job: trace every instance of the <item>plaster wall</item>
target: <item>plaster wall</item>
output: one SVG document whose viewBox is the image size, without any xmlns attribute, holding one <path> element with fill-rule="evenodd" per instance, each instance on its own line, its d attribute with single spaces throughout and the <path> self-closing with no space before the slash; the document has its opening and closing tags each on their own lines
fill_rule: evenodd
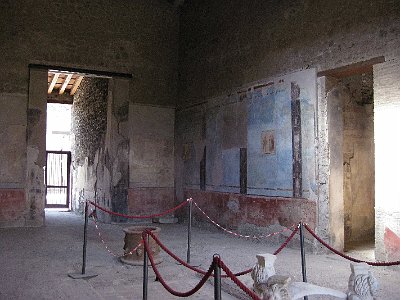
<svg viewBox="0 0 400 300">
<path fill-rule="evenodd" d="M 0 174 L 0 227 L 11 226 L 23 226 L 25 223 L 24 214 L 27 210 L 26 205 L 25 187 L 27 159 L 25 151 L 17 151 L 20 149 L 26 149 L 26 129 L 27 109 L 26 111 L 27 95 L 22 94 L 0 93 L 0 105 L 2 109 L 0 111 L 0 137 L 2 142 L 0 145 L 0 163 L 1 167 Z"/>
<path fill-rule="evenodd" d="M 38 107 L 28 107 L 28 93 L 33 94 L 35 89 L 39 89 L 43 95 L 39 99 L 42 107 L 46 102 L 47 80 L 47 71 L 43 70 L 43 76 L 37 80 L 30 76 L 29 64 L 37 64 L 134 74 L 134 78 L 128 81 L 127 96 L 123 98 L 126 103 L 141 103 L 174 106 L 177 93 L 178 41 L 178 15 L 175 7 L 166 1 L 160 0 L 118 1 L 106 0 L 94 3 L 90 1 L 54 1 L 46 0 L 34 1 L 30 0 L 10 1 L 0 1 L 0 53 L 0 98 L 2 109 L 0 136 L 9 142 L 0 145 L 0 161 L 2 165 L 0 176 L 0 193 L 3 199 L 0 203 L 0 226 L 24 226 L 29 212 L 30 224 L 35 226 L 43 223 L 44 188 L 43 175 L 45 140 L 45 109 L 40 107 L 37 115 L 34 110 Z M 32 178 L 37 178 L 36 184 L 30 185 L 31 170 L 35 170 Z M 35 132 L 32 141 L 27 140 L 32 128 Z M 32 125 L 40 114 L 40 126 Z M 127 174 L 128 167 L 125 163 L 124 169 Z M 115 174 L 120 173 L 121 169 L 117 168 Z M 30 201 L 36 192 L 35 201 Z M 125 150 L 129 146 L 125 140 Z"/>
<path fill-rule="evenodd" d="M 228 1 L 187 1 L 182 8 L 180 36 L 180 79 L 178 108 L 192 111 L 197 104 L 201 106 L 210 101 L 236 91 L 246 83 L 274 77 L 303 69 L 316 68 L 317 72 L 336 68 L 382 56 L 387 60 L 398 59 L 399 55 L 397 48 L 400 43 L 400 2 L 387 0 L 369 2 L 359 1 L 246 1 L 236 0 Z M 330 153 L 328 122 L 328 97 L 327 92 L 332 88 L 328 78 L 318 78 L 318 101 L 316 109 L 317 121 L 315 125 L 316 139 L 315 143 L 316 171 L 317 208 L 316 213 L 317 233 L 327 241 L 332 242 L 334 226 L 331 222 L 333 205 L 339 205 L 342 212 L 336 217 L 342 220 L 338 234 L 338 245 L 343 245 L 343 200 L 335 204 L 331 203 L 330 196 L 335 191 L 330 191 Z M 183 146 L 195 153 L 197 160 L 205 142 L 198 141 L 191 145 Z M 197 135 L 201 134 L 201 119 L 190 118 L 194 129 L 187 130 Z M 189 122 L 177 117 L 177 130 Z M 195 187 L 199 176 L 195 174 L 191 179 L 191 186 Z M 200 108 L 195 114 L 200 117 L 204 114 Z M 396 82 L 391 79 L 390 84 L 396 86 Z M 177 189 L 179 196 L 179 185 Z"/>
<path fill-rule="evenodd" d="M 284 215 L 274 221 L 287 218 L 296 223 L 294 211 L 288 207 L 293 204 L 286 200 L 276 201 L 277 197 L 295 198 L 294 177 L 301 182 L 300 196 L 296 196 L 298 203 L 310 201 L 307 205 L 312 206 L 315 213 L 315 200 L 317 196 L 315 144 L 315 109 L 317 93 L 315 69 L 299 72 L 246 85 L 227 95 L 213 98 L 200 105 L 178 110 L 177 114 L 176 145 L 176 171 L 178 175 L 176 185 L 178 199 L 193 197 L 195 201 L 203 201 L 194 197 L 208 197 L 207 205 L 214 203 L 211 208 L 223 215 L 227 207 L 218 203 L 225 197 L 239 197 L 241 176 L 245 176 L 247 183 L 247 195 L 258 195 L 260 212 L 253 217 L 254 226 L 265 224 L 265 219 L 273 218 L 275 211 L 269 208 L 275 205 L 283 207 Z M 294 95 L 293 90 L 295 86 L 300 104 L 298 117 L 301 121 L 301 135 L 293 139 L 292 123 Z M 240 151 L 243 147 L 247 149 L 247 174 L 240 174 Z M 205 174 L 205 192 L 199 193 L 195 191 L 202 187 L 200 183 L 201 164 L 205 155 L 206 159 Z M 273 132 L 273 151 L 265 153 L 265 132 Z M 298 159 L 303 163 L 298 177 L 293 175 L 293 162 Z M 315 224 L 315 215 L 309 214 L 303 218 L 311 223 Z M 251 201 L 251 196 L 240 195 L 242 201 Z M 245 224 L 247 220 L 240 217 L 236 222 Z M 231 219 L 228 226 L 238 226 Z M 294 151 L 299 151 L 298 158 L 294 157 Z M 299 146 L 296 150 L 296 138 Z M 242 207 L 247 205 L 243 202 Z"/>
<path fill-rule="evenodd" d="M 129 106 L 129 131 L 130 141 L 129 164 L 129 174 L 128 211 L 133 214 L 142 214 L 157 213 L 173 207 L 175 203 L 174 186 L 175 167 L 174 166 L 174 139 L 175 117 L 175 109 L 170 107 L 152 106 L 134 104 Z"/>
<path fill-rule="evenodd" d="M 307 68 L 314 68 L 318 71 L 332 69 L 379 56 L 392 57 L 397 56 L 397 50 L 400 38 L 400 2 L 392 0 L 382 0 L 370 2 L 366 5 L 365 1 L 297 1 L 285 0 L 259 1 L 255 0 L 247 1 L 240 0 L 224 1 L 187 1 L 182 8 L 180 39 L 180 105 L 184 106 L 199 102 L 223 94 L 227 91 L 241 86 L 246 83 Z"/>
<path fill-rule="evenodd" d="M 327 117 L 328 139 L 329 176 L 329 199 L 328 203 L 329 207 L 329 240 L 332 245 L 339 249 L 343 249 L 344 245 L 344 211 L 343 188 L 343 134 L 343 115 L 344 99 L 349 96 L 341 87 L 333 86 L 327 93 Z"/>
<path fill-rule="evenodd" d="M 366 73 L 349 77 L 342 80 L 342 84 L 349 95 L 344 98 L 343 109 L 343 154 L 344 188 L 343 192 L 344 202 L 345 244 L 349 245 L 359 242 L 374 241 L 375 235 L 375 158 L 374 130 L 373 87 L 372 73 Z"/>
</svg>

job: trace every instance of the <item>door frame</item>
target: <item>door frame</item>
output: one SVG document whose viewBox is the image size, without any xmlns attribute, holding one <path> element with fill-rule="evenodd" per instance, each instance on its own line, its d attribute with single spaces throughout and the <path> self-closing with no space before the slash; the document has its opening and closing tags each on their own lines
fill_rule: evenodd
<svg viewBox="0 0 400 300">
<path fill-rule="evenodd" d="M 45 208 L 70 208 L 70 202 L 71 182 L 71 173 L 70 175 L 71 167 L 71 151 L 55 151 L 47 150 L 46 153 L 46 158 L 45 179 Z M 65 186 L 49 186 L 47 183 L 47 177 L 48 167 L 47 169 L 48 154 L 62 154 L 60 155 L 66 154 L 67 156 L 67 185 Z M 49 188 L 65 188 L 67 189 L 66 196 L 66 204 L 60 205 L 62 204 L 48 204 L 47 201 L 47 189 Z"/>
</svg>

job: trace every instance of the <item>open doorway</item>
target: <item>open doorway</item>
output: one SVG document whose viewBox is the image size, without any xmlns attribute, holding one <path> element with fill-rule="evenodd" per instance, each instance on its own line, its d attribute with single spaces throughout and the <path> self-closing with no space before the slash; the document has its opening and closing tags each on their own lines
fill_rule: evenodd
<svg viewBox="0 0 400 300">
<path fill-rule="evenodd" d="M 330 167 L 329 191 L 330 213 L 330 221 L 331 231 L 338 247 L 342 246 L 345 251 L 356 250 L 373 250 L 375 246 L 375 149 L 374 126 L 374 99 L 373 64 L 381 62 L 382 58 L 378 58 L 370 61 L 323 72 L 319 74 L 325 76 L 326 80 L 327 114 L 328 136 Z"/>
<path fill-rule="evenodd" d="M 342 78 L 340 82 L 344 89 L 343 118 L 343 186 L 344 208 L 344 246 L 345 250 L 374 248 L 375 232 L 375 164 L 374 127 L 373 74 L 372 69 L 371 71 Z"/>
<path fill-rule="evenodd" d="M 45 180 L 45 208 L 54 208 L 64 210 L 71 210 L 71 172 L 72 128 L 72 120 L 71 115 L 72 111 L 73 97 L 77 90 L 83 77 L 76 74 L 61 72 L 56 72 L 48 71 L 48 77 L 46 135 L 46 157 Z"/>
<path fill-rule="evenodd" d="M 70 191 L 66 192 L 70 199 L 68 206 L 70 210 L 81 212 L 87 200 L 96 201 L 101 205 L 119 212 L 126 212 L 128 203 L 129 165 L 129 133 L 128 129 L 129 111 L 129 90 L 132 74 L 117 73 L 55 66 L 36 65 L 32 64 L 29 67 L 29 86 L 27 140 L 27 196 L 30 200 L 31 214 L 31 223 L 38 227 L 45 223 L 46 185 L 46 176 L 45 172 L 48 158 L 47 151 L 55 149 L 46 146 L 46 142 L 47 105 L 51 103 L 72 105 L 72 110 L 70 127 L 72 136 L 70 165 L 71 174 L 63 175 L 62 184 L 54 184 L 59 188 L 64 188 L 64 182 L 71 178 Z M 65 130 L 55 130 L 57 135 L 62 136 Z M 71 96 L 73 88 L 76 87 L 76 93 Z M 82 76 L 78 87 L 77 81 Z M 56 122 L 63 123 L 59 118 Z M 63 172 L 66 167 L 63 164 Z"/>
</svg>

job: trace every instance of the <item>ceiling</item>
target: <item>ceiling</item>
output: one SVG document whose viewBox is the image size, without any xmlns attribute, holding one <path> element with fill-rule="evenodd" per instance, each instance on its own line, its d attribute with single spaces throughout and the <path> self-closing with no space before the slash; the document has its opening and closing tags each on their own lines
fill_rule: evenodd
<svg viewBox="0 0 400 300">
<path fill-rule="evenodd" d="M 84 77 L 80 74 L 71 73 L 67 72 L 61 72 L 49 71 L 48 74 L 48 99 L 47 99 L 49 103 L 63 103 L 72 104 L 73 96 L 76 92 L 81 82 Z"/>
</svg>

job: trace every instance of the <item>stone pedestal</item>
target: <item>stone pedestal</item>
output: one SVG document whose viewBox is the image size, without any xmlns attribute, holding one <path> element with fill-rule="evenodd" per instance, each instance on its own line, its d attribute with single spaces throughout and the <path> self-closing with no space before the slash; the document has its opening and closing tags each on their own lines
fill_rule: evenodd
<svg viewBox="0 0 400 300">
<path fill-rule="evenodd" d="M 124 255 L 119 259 L 124 263 L 132 265 L 143 265 L 143 261 L 144 245 L 139 246 L 136 251 L 132 251 L 142 240 L 142 235 L 143 231 L 147 229 L 151 231 L 157 238 L 162 228 L 157 227 L 147 226 L 131 226 L 123 229 L 125 233 L 124 244 Z M 157 265 L 163 261 L 159 256 L 160 248 L 158 244 L 150 237 L 149 239 L 149 243 L 152 255 L 154 257 L 154 261 Z"/>
</svg>

